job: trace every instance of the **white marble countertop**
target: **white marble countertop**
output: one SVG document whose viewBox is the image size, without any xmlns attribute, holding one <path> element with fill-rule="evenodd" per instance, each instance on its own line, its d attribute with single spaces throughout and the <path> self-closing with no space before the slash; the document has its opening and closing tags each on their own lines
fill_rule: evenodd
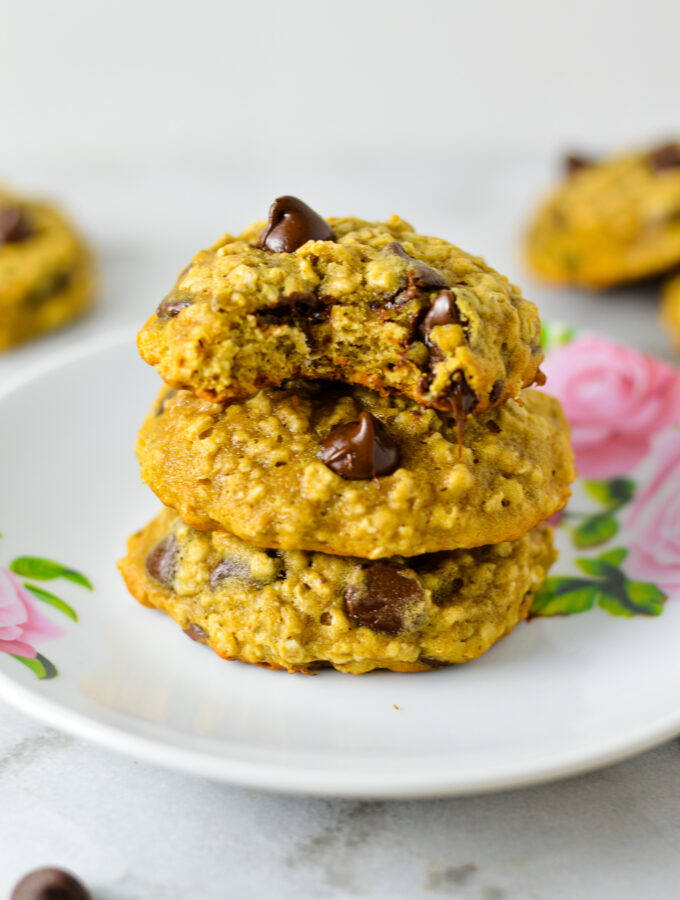
<svg viewBox="0 0 680 900">
<path fill-rule="evenodd" d="M 677 897 L 680 878 L 680 745 L 677 740 L 624 764 L 556 784 L 491 796 L 396 803 L 301 799 L 245 791 L 153 768 L 53 731 L 0 704 L 0 897 L 6 897 L 19 876 L 36 866 L 52 864 L 71 868 L 91 886 L 96 900 L 252 897 L 456 897 L 482 900 Z M 64 200 L 96 245 L 103 279 L 97 312 L 71 329 L 0 358 L 0 381 L 13 378 L 45 352 L 121 324 L 140 325 L 192 251 L 261 214 L 276 194 L 297 193 L 319 209 L 378 217 L 397 211 L 429 233 L 439 233 L 478 253 L 523 285 L 546 317 L 599 330 L 672 360 L 669 345 L 655 318 L 657 289 L 653 286 L 595 296 L 541 289 L 524 276 L 516 255 L 516 236 L 530 199 L 549 178 L 548 161 L 530 157 L 454 159 L 424 172 L 410 165 L 295 170 L 274 165 L 261 169 L 193 166 L 184 170 L 138 169 L 16 167 L 15 182 L 47 190 Z"/>
</svg>

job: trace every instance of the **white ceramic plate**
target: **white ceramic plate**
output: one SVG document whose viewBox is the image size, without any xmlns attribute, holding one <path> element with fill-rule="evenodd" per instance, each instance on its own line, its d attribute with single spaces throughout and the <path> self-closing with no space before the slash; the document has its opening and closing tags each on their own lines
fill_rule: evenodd
<svg viewBox="0 0 680 900">
<path fill-rule="evenodd" d="M 312 678 L 225 662 L 190 640 L 165 616 L 141 607 L 127 593 L 114 564 L 124 551 L 126 537 L 156 513 L 158 502 L 140 482 L 133 451 L 135 435 L 158 387 L 157 375 L 139 360 L 131 334 L 70 352 L 0 395 L 0 652 L 0 695 L 23 710 L 65 730 L 154 763 L 251 787 L 328 795 L 397 797 L 457 794 L 529 784 L 582 771 L 648 748 L 680 731 L 680 601 L 669 598 L 661 615 L 627 617 L 608 613 L 602 563 L 571 594 L 560 581 L 542 598 L 546 612 L 568 603 L 596 607 L 579 615 L 532 619 L 473 664 L 414 675 L 382 673 L 356 677 L 325 671 Z M 557 534 L 563 553 L 554 575 L 575 574 L 573 530 L 598 543 L 576 553 L 589 559 L 632 540 L 626 520 L 635 501 L 611 502 L 606 490 L 632 491 L 602 479 L 590 495 L 579 489 Z M 660 589 L 648 584 L 632 591 L 647 611 L 660 612 Z M 73 572 L 35 561 L 45 558 L 87 576 L 94 587 L 90 591 Z M 640 497 L 650 461 L 635 461 Z M 58 597 L 78 615 L 76 622 L 46 594 Z M 621 573 L 626 566 L 615 552 L 608 565 Z M 31 651 L 40 654 L 27 665 L 16 658 Z M 678 507 L 680 483 L 668 485 Z M 644 509 L 636 517 L 653 528 Z M 21 586 L 37 586 L 40 599 Z M 602 543 L 614 526 L 620 533 Z M 656 534 L 655 547 L 669 537 Z"/>
</svg>

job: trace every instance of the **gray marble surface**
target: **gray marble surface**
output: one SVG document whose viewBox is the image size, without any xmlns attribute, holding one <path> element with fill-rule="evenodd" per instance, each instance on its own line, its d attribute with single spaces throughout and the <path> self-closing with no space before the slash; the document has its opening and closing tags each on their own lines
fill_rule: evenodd
<svg viewBox="0 0 680 900">
<path fill-rule="evenodd" d="M 257 897 L 456 897 L 482 900 L 677 897 L 680 878 L 680 745 L 677 740 L 626 763 L 556 784 L 483 797 L 393 803 L 291 798 L 246 791 L 157 769 L 51 730 L 0 704 L 0 897 L 6 897 L 17 878 L 32 867 L 51 863 L 70 867 L 91 885 L 96 900 Z M 528 203 L 550 176 L 550 163 L 530 156 L 458 158 L 423 169 L 409 164 L 296 170 L 283 167 L 225 167 L 214 163 L 171 170 L 156 166 L 130 171 L 74 164 L 57 169 L 16 163 L 13 180 L 25 186 L 46 187 L 65 200 L 97 246 L 101 272 L 100 300 L 95 314 L 56 336 L 5 355 L 0 361 L 0 380 L 15 378 L 45 352 L 120 325 L 141 323 L 194 249 L 262 214 L 272 196 L 296 192 L 322 211 L 357 213 L 376 218 L 397 211 L 429 233 L 439 233 L 478 253 L 522 284 L 546 316 L 605 332 L 672 359 L 668 343 L 655 318 L 658 287 L 651 285 L 597 297 L 565 291 L 551 291 L 531 283 L 519 264 L 516 242 Z"/>
</svg>

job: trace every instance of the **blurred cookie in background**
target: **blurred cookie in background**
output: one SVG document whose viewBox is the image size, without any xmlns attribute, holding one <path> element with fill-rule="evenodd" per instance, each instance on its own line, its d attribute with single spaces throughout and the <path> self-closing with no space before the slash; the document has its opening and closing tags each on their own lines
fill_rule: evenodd
<svg viewBox="0 0 680 900">
<path fill-rule="evenodd" d="M 580 156 L 566 157 L 562 181 L 541 204 L 531 222 L 525 240 L 525 254 L 533 273 L 546 281 L 601 289 L 664 273 L 680 262 L 680 139 L 647 150 L 597 159 Z"/>
<path fill-rule="evenodd" d="M 91 302 L 93 290 L 93 271 L 90 252 L 67 220 L 49 203 L 21 198 L 0 187 L 0 351 L 29 339 L 58 328 L 83 312 Z"/>
<path fill-rule="evenodd" d="M 676 272 L 664 285 L 663 289 L 661 309 L 661 319 L 663 324 L 669 333 L 677 349 L 680 351 L 680 272 Z"/>
</svg>

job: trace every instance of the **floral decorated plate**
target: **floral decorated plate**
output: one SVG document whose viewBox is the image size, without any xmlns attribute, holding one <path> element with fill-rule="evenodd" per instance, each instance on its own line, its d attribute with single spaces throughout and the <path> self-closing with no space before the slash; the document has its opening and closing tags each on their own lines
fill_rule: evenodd
<svg viewBox="0 0 680 900">
<path fill-rule="evenodd" d="M 561 397 L 571 423 L 580 477 L 569 506 L 555 523 L 560 558 L 535 603 L 532 618 L 474 663 L 415 675 L 380 673 L 355 678 L 327 670 L 312 678 L 225 662 L 187 638 L 168 618 L 140 606 L 128 595 L 115 567 L 128 535 L 155 514 L 158 503 L 140 481 L 132 449 L 136 432 L 157 389 L 156 375 L 138 359 L 132 334 L 86 346 L 44 367 L 0 394 L 0 696 L 51 724 L 148 761 L 248 786 L 327 795 L 396 797 L 455 794 L 535 783 L 620 759 L 680 733 L 680 373 L 617 343 L 548 328 L 547 389 Z"/>
</svg>

